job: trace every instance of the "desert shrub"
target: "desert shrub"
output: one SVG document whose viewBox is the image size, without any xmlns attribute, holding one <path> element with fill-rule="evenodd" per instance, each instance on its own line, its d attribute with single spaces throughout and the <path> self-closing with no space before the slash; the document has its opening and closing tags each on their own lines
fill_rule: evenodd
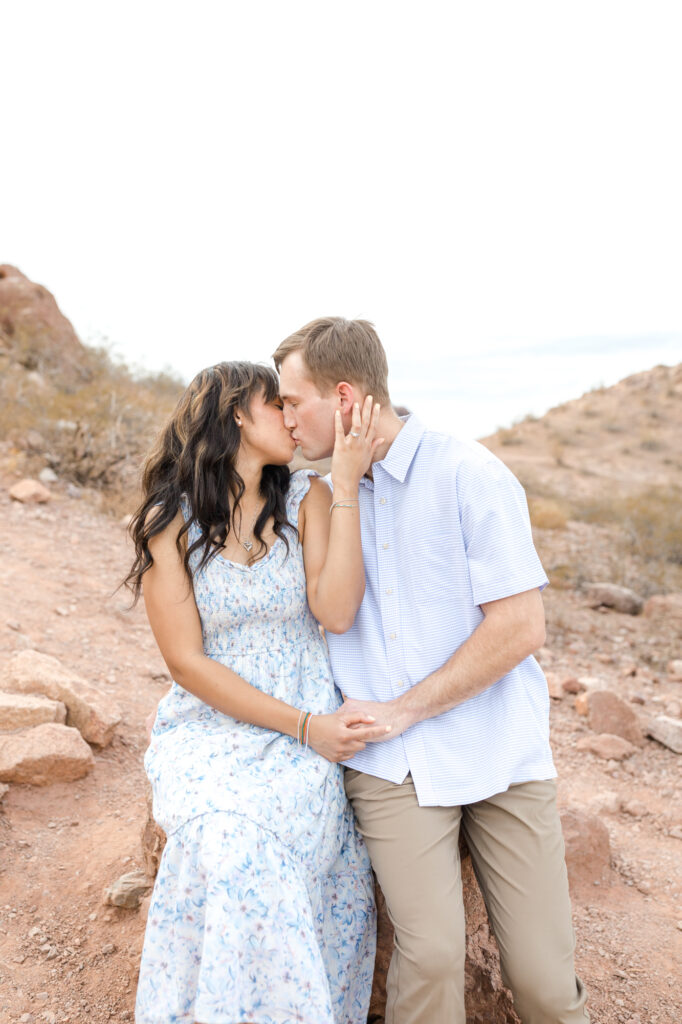
<svg viewBox="0 0 682 1024">
<path fill-rule="evenodd" d="M 0 439 L 7 439 L 26 453 L 32 446 L 25 441 L 30 432 L 39 434 L 40 464 L 48 462 L 62 479 L 81 485 L 110 492 L 108 504 L 113 510 L 130 503 L 135 492 L 141 460 L 162 423 L 174 406 L 184 385 L 169 373 L 137 373 L 114 359 L 105 347 L 95 348 L 85 347 L 77 372 L 59 373 L 26 372 L 25 364 L 0 366 Z M 38 459 L 27 453 L 24 458 L 29 469 Z"/>
<path fill-rule="evenodd" d="M 504 428 L 500 427 L 497 431 L 497 438 L 500 444 L 506 446 L 515 445 L 519 445 L 523 443 L 523 439 L 519 435 L 513 428 Z"/>
<path fill-rule="evenodd" d="M 566 528 L 568 516 L 566 507 L 558 501 L 550 498 L 536 497 L 529 499 L 529 508 L 532 525 L 537 528 L 554 530 Z"/>
<path fill-rule="evenodd" d="M 628 547 L 632 553 L 650 560 L 682 565 L 682 489 L 675 487 L 657 487 L 628 496 L 606 495 L 597 502 L 576 510 L 576 515 L 589 521 L 615 524 L 621 527 Z"/>
</svg>

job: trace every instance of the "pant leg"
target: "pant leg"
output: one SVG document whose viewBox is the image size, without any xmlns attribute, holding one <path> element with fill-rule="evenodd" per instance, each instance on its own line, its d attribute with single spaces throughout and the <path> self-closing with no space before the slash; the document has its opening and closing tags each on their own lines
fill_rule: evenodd
<svg viewBox="0 0 682 1024">
<path fill-rule="evenodd" d="M 387 980 L 386 1024 L 465 1024 L 464 1000 L 465 931 L 458 843 L 461 814 L 459 807 L 419 807 L 411 776 L 398 785 L 347 768 L 345 776 L 346 790 L 354 810 L 358 827 L 365 840 L 395 931 L 395 945 Z"/>
<path fill-rule="evenodd" d="M 514 785 L 505 792 L 463 808 L 463 828 L 499 947 L 503 979 L 512 992 L 516 1010 L 524 1024 L 579 1024 L 590 1019 L 584 1008 L 586 993 L 574 970 L 574 938 L 562 833 L 556 801 L 556 784 L 554 779 Z"/>
</svg>

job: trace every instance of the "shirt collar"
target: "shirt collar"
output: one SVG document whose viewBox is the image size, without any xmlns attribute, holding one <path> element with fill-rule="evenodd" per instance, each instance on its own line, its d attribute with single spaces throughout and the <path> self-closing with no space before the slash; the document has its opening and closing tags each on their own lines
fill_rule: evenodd
<svg viewBox="0 0 682 1024">
<path fill-rule="evenodd" d="M 404 425 L 397 435 L 383 459 L 373 464 L 372 469 L 380 467 L 398 481 L 403 483 L 426 429 L 413 413 L 407 417 L 402 417 Z M 364 478 L 363 482 L 371 482 Z"/>
</svg>

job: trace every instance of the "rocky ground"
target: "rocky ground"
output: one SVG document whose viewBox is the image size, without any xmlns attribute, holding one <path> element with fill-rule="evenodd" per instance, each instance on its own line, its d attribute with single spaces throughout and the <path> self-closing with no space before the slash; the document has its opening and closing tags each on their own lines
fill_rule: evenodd
<svg viewBox="0 0 682 1024">
<path fill-rule="evenodd" d="M 115 590 L 130 557 L 124 530 L 87 503 L 58 490 L 47 505 L 21 504 L 8 499 L 9 476 L 0 482 L 1 587 L 0 592 L 0 676 L 20 651 L 33 650 L 53 657 L 99 690 L 105 705 L 120 709 L 121 719 L 108 746 L 93 746 L 94 765 L 82 778 L 40 786 L 11 783 L 0 804 L 0 1022 L 98 1022 L 132 1019 L 136 979 L 148 896 L 136 911 L 104 905 L 103 893 L 120 875 L 145 866 L 140 838 L 147 816 L 142 758 L 145 745 L 145 719 L 169 683 L 141 609 L 130 610 L 125 593 Z M 593 1020 L 606 1024 L 676 1024 L 680 1019 L 679 984 L 682 961 L 682 784 L 679 753 L 643 735 L 652 716 L 680 722 L 682 682 L 666 672 L 670 662 L 682 656 L 682 621 L 674 606 L 653 607 L 654 614 L 636 616 L 588 606 L 584 592 L 550 587 L 546 594 L 549 640 L 539 655 L 552 684 L 552 737 L 560 776 L 560 804 L 591 816 L 571 855 L 578 971 L 589 988 Z M 617 694 L 641 726 L 629 757 L 606 759 L 581 748 L 579 740 L 609 731 L 588 706 L 591 693 L 605 689 Z M 604 824 L 611 845 L 605 861 L 590 833 Z M 619 704 L 611 728 L 633 727 Z M 584 554 L 591 541 L 582 524 L 578 529 Z M 552 534 L 538 537 L 541 546 L 552 546 Z M 591 543 L 602 544 L 598 529 Z M 576 699 L 588 713 L 579 715 Z"/>
</svg>

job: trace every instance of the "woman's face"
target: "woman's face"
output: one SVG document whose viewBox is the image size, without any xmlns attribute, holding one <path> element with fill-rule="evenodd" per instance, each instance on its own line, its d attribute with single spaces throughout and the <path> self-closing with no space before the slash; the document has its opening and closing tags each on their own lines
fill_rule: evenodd
<svg viewBox="0 0 682 1024">
<path fill-rule="evenodd" d="M 266 401 L 262 390 L 252 396 L 248 412 L 239 412 L 238 417 L 241 421 L 241 444 L 246 451 L 262 459 L 263 464 L 278 465 L 288 464 L 292 460 L 296 445 L 289 430 L 285 427 L 281 400 L 278 396 L 271 402 Z"/>
</svg>

